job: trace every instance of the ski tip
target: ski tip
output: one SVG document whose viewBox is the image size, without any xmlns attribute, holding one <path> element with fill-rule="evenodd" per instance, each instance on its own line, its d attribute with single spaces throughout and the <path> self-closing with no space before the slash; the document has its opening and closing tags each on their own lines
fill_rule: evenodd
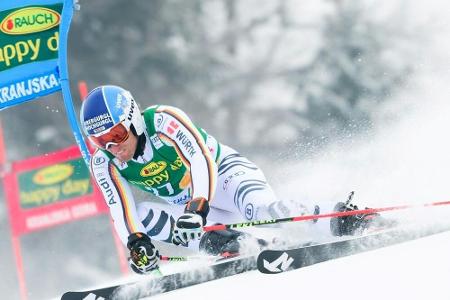
<svg viewBox="0 0 450 300">
<path fill-rule="evenodd" d="M 78 300 L 83 299 L 84 296 L 79 295 L 78 293 L 71 292 L 67 292 L 65 293 L 61 296 L 61 300 Z"/>
</svg>

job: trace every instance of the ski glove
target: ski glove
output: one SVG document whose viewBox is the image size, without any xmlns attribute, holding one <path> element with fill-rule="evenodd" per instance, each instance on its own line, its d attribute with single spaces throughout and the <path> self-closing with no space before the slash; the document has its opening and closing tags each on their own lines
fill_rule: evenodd
<svg viewBox="0 0 450 300">
<path fill-rule="evenodd" d="M 146 234 L 142 233 L 132 233 L 128 238 L 127 248 L 130 250 L 130 256 L 128 259 L 130 266 L 136 273 L 141 274 L 148 274 L 157 269 L 158 269 L 159 258 L 159 254 L 155 247 L 151 242 L 151 240 Z"/>
<path fill-rule="evenodd" d="M 187 203 L 184 214 L 180 216 L 174 226 L 172 240 L 173 244 L 177 245 L 188 246 L 189 241 L 194 240 L 200 239 L 203 233 L 203 227 L 206 223 L 206 217 L 209 212 L 209 202 L 204 198 L 200 197 L 192 200 Z"/>
</svg>

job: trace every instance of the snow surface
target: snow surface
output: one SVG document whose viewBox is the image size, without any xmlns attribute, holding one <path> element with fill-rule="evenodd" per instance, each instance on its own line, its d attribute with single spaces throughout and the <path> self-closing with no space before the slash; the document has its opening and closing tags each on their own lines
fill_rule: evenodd
<svg viewBox="0 0 450 300">
<path fill-rule="evenodd" d="M 450 231 L 409 242 L 318 264 L 302 269 L 275 275 L 267 275 L 254 271 L 159 295 L 150 299 L 178 300 L 183 299 L 209 300 L 252 299 L 278 299 L 282 298 L 311 299 L 344 299 L 348 300 L 413 299 L 450 299 L 450 289 L 447 284 L 450 277 Z"/>
</svg>

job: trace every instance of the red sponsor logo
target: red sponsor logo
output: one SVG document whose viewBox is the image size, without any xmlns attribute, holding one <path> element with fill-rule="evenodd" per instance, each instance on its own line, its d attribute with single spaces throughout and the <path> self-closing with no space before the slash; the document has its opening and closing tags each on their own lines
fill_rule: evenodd
<svg viewBox="0 0 450 300">
<path fill-rule="evenodd" d="M 6 25 L 6 27 L 8 30 L 12 30 L 14 27 L 13 21 L 12 19 L 8 19 Z"/>
<path fill-rule="evenodd" d="M 175 130 L 177 130 L 179 126 L 175 121 L 171 121 L 167 129 L 167 130 L 171 135 L 174 134 Z"/>
</svg>

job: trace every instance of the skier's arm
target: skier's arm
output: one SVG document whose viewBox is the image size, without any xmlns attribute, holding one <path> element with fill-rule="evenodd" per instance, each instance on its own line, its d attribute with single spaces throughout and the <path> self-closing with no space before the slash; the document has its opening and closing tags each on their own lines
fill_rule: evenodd
<svg viewBox="0 0 450 300">
<path fill-rule="evenodd" d="M 215 191 L 215 187 L 217 179 L 217 166 L 201 134 L 184 112 L 176 108 L 168 106 L 161 106 L 157 111 L 155 115 L 155 128 L 161 138 L 166 142 L 174 146 L 179 156 L 190 171 L 192 194 L 192 199 L 203 198 L 210 202 L 213 199 Z"/>
<path fill-rule="evenodd" d="M 177 245 L 182 245 L 187 246 L 189 240 L 199 239 L 203 233 L 202 228 L 206 223 L 206 218 L 209 212 L 209 202 L 213 199 L 217 177 L 217 166 L 205 141 L 201 134 L 184 112 L 173 107 L 166 106 L 162 106 L 156 110 L 155 119 L 155 128 L 162 140 L 172 145 L 176 150 L 179 156 L 190 171 L 192 194 L 192 198 L 186 205 L 184 214 L 178 218 L 173 230 L 172 242 Z"/>
<path fill-rule="evenodd" d="M 91 160 L 91 170 L 97 184 L 103 195 L 104 199 L 110 210 L 110 213 L 114 223 L 115 228 L 120 238 L 124 245 L 127 245 L 129 235 L 131 234 L 141 232 L 146 232 L 144 227 L 140 221 L 137 213 L 134 198 L 127 181 L 123 178 L 114 165 L 106 155 L 100 151 L 97 151 L 93 156 Z"/>
</svg>

